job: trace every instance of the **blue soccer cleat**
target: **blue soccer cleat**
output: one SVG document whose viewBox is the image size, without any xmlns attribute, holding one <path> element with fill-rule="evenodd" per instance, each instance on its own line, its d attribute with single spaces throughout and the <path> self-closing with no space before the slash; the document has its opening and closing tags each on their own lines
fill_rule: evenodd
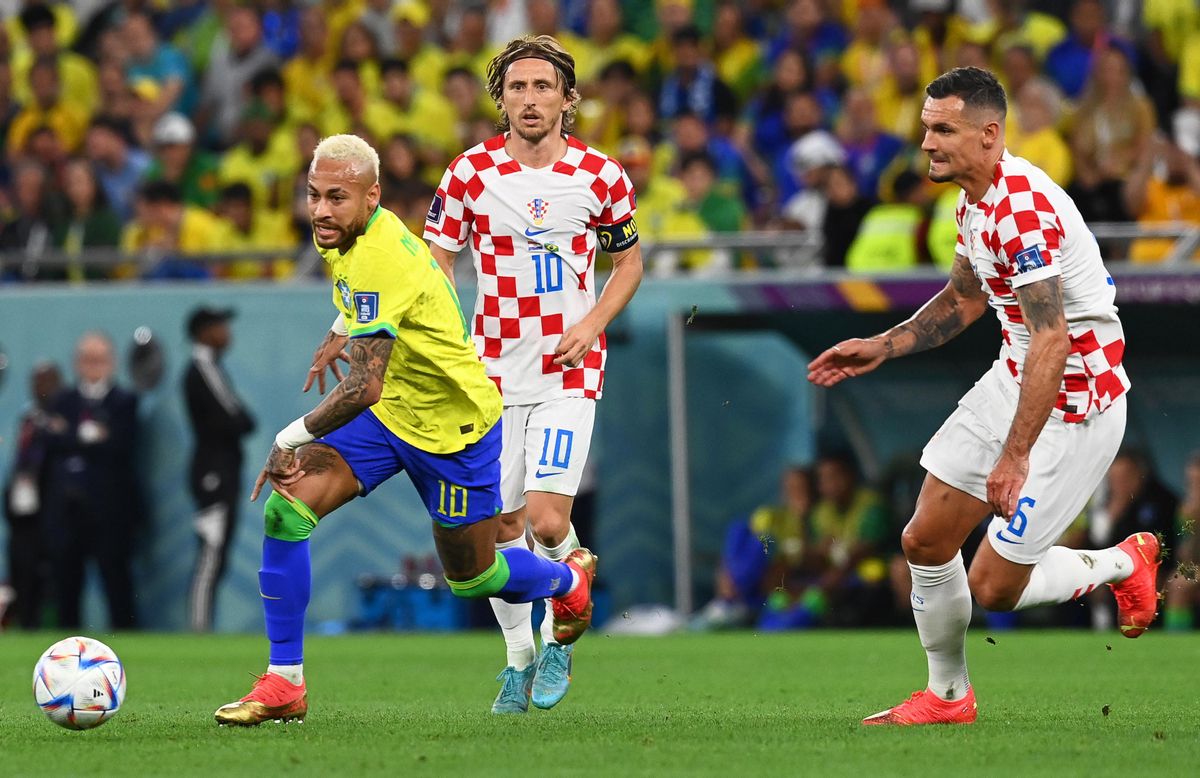
<svg viewBox="0 0 1200 778">
<path fill-rule="evenodd" d="M 542 709 L 552 708 L 565 697 L 569 688 L 571 676 L 573 645 L 562 645 L 550 643 L 544 645 L 535 663 L 536 673 L 533 680 L 532 691 L 532 699 L 535 706 Z"/>
<path fill-rule="evenodd" d="M 492 714 L 518 714 L 527 712 L 535 673 L 535 666 L 531 665 L 522 670 L 518 670 L 511 666 L 506 667 L 495 679 L 502 682 L 502 687 L 495 700 L 491 710 Z"/>
</svg>

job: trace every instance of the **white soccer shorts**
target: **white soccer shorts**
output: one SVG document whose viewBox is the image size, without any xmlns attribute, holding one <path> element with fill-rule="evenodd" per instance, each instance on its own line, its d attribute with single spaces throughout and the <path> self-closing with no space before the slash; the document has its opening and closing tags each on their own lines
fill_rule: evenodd
<svg viewBox="0 0 1200 778">
<path fill-rule="evenodd" d="M 501 493 L 504 513 L 517 510 L 526 504 L 525 492 L 536 491 L 574 496 L 577 492 L 589 452 L 594 423 L 596 400 L 588 398 L 565 397 L 535 404 L 504 407 L 502 418 Z"/>
<path fill-rule="evenodd" d="M 1010 521 L 994 515 L 986 532 L 991 545 L 1001 557 L 1018 564 L 1036 564 L 1077 518 L 1105 474 L 1123 441 L 1127 410 L 1124 395 L 1105 411 L 1081 423 L 1068 423 L 1049 417 L 1030 454 L 1029 473 L 1019 499 L 1018 511 Z M 959 405 L 925 447 L 920 464 L 938 479 L 987 503 L 986 482 L 1001 453 L 1017 404 L 1018 388 L 1011 379 L 999 372 L 1006 369 L 998 361 L 960 401 Z"/>
</svg>

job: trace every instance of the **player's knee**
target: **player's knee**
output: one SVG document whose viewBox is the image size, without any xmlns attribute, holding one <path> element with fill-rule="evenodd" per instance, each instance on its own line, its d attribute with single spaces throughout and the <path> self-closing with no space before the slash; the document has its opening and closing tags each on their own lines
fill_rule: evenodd
<svg viewBox="0 0 1200 778">
<path fill-rule="evenodd" d="M 299 499 L 290 502 L 274 491 L 267 499 L 264 509 L 265 536 L 280 540 L 296 542 L 308 539 L 319 520 L 315 513 Z"/>
<path fill-rule="evenodd" d="M 914 521 L 910 521 L 903 531 L 901 538 L 901 543 L 905 558 L 909 562 L 916 565 L 926 565 L 931 566 L 944 564 L 954 557 L 958 549 L 946 549 L 945 541 L 921 529 Z"/>
<path fill-rule="evenodd" d="M 500 593 L 508 581 L 510 574 L 507 561 L 502 553 L 497 552 L 493 563 L 485 570 L 476 576 L 463 580 L 457 579 L 447 575 L 445 579 L 453 594 L 458 597 L 469 599 L 475 599 L 492 597 Z"/>
</svg>

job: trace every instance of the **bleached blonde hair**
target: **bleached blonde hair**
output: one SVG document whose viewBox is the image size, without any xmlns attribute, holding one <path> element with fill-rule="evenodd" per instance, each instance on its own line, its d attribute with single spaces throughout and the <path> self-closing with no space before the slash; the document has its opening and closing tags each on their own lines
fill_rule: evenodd
<svg viewBox="0 0 1200 778">
<path fill-rule="evenodd" d="M 359 136 L 348 134 L 339 134 L 324 138 L 316 146 L 310 169 L 323 159 L 347 162 L 359 173 L 369 175 L 368 185 L 379 182 L 380 159 L 374 148 Z"/>
</svg>

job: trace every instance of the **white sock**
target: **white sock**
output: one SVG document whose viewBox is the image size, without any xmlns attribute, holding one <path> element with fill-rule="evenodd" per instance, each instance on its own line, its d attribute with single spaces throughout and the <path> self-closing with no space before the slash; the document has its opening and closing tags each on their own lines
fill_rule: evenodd
<svg viewBox="0 0 1200 778">
<path fill-rule="evenodd" d="M 292 665 L 268 665 L 268 672 L 282 677 L 294 685 L 301 685 L 303 682 L 303 663 Z"/>
<path fill-rule="evenodd" d="M 507 651 L 507 665 L 519 670 L 525 669 L 534 661 L 536 654 L 531 617 L 532 607 L 531 603 L 510 603 L 499 598 L 490 598 L 490 603 L 504 637 Z M 527 548 L 525 536 L 496 544 L 497 551 L 507 548 Z"/>
<path fill-rule="evenodd" d="M 1033 567 L 1030 578 L 1015 607 L 1019 610 L 1045 604 L 1061 603 L 1084 596 L 1102 584 L 1122 581 L 1133 572 L 1134 565 L 1127 553 L 1115 547 L 1098 550 L 1081 550 L 1055 546 L 1049 549 L 1038 564 Z"/>
<path fill-rule="evenodd" d="M 923 566 L 909 563 L 912 581 L 911 603 L 918 632 L 927 655 L 929 674 L 928 688 L 941 699 L 950 701 L 965 698 L 970 688 L 965 655 L 965 638 L 971 615 L 971 597 L 965 568 L 960 552 L 950 562 L 936 566 Z"/>
<path fill-rule="evenodd" d="M 548 547 L 543 545 L 534 538 L 534 552 L 541 557 L 557 561 L 561 561 L 574 550 L 581 547 L 573 525 L 569 525 L 567 536 L 562 543 L 555 547 Z M 552 619 L 550 615 L 552 606 L 550 600 L 545 599 L 545 614 L 540 625 L 540 629 L 543 645 L 554 644 Z M 572 571 L 573 582 L 568 592 L 573 591 L 579 584 L 579 575 Z"/>
</svg>

